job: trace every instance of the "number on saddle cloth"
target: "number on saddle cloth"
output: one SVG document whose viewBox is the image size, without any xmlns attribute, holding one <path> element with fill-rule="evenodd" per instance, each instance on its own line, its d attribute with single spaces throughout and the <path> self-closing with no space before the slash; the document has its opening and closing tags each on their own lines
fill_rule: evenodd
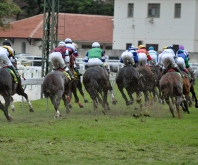
<svg viewBox="0 0 198 165">
<path fill-rule="evenodd" d="M 79 80 L 79 76 L 77 72 L 75 70 L 73 71 L 74 75 L 75 79 L 76 77 L 76 80 Z"/>
<path fill-rule="evenodd" d="M 9 71 L 13 78 L 14 83 L 18 83 L 18 80 L 13 70 L 9 68 L 6 69 Z"/>
</svg>

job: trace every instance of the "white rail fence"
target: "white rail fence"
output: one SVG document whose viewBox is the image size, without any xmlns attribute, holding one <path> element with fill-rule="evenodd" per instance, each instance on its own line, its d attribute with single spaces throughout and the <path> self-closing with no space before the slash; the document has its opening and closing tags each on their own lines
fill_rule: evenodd
<svg viewBox="0 0 198 165">
<path fill-rule="evenodd" d="M 18 65 L 19 70 L 24 77 L 24 79 L 22 79 L 22 84 L 24 85 L 25 91 L 28 95 L 30 100 L 36 100 L 42 98 L 41 93 L 41 87 L 44 78 L 41 77 L 42 73 L 41 72 L 41 67 L 30 66 L 26 66 Z M 123 67 L 123 64 L 119 63 L 119 61 L 110 61 L 106 63 L 107 67 L 110 69 L 111 66 L 117 67 L 117 71 L 118 70 Z M 194 71 L 196 79 L 198 76 L 198 63 L 190 63 L 191 66 Z M 85 63 L 82 61 L 77 61 L 77 64 L 78 62 L 80 68 L 80 72 L 83 73 L 85 72 Z M 115 82 L 115 78 L 116 74 L 111 72 L 110 76 L 110 80 L 113 86 L 114 86 Z M 14 101 L 23 101 L 22 97 L 16 94 L 15 94 L 13 98 L 14 98 Z M 0 97 L 3 102 L 1 95 Z"/>
</svg>

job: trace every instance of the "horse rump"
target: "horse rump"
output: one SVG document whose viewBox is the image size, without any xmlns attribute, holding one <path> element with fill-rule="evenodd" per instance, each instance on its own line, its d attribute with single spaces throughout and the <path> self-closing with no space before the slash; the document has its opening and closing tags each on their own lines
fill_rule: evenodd
<svg viewBox="0 0 198 165">
<path fill-rule="evenodd" d="M 54 96 L 52 95 L 55 95 L 57 93 L 58 89 L 58 87 L 54 85 L 52 79 L 53 81 L 53 75 L 51 74 L 49 75 L 47 75 L 44 80 L 43 83 L 43 92 L 45 97 L 48 98 L 49 97 L 50 98 Z"/>
</svg>

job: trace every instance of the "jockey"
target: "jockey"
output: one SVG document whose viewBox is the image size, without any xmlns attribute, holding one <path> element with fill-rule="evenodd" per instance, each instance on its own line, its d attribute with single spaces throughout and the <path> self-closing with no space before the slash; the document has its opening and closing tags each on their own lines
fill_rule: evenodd
<svg viewBox="0 0 198 165">
<path fill-rule="evenodd" d="M 183 73 L 181 71 L 175 61 L 175 60 L 177 57 L 172 46 L 168 46 L 161 54 L 161 58 L 159 58 L 159 65 L 162 65 L 162 74 L 165 74 L 169 68 L 173 68 L 181 74 L 182 78 L 184 77 Z"/>
<path fill-rule="evenodd" d="M 161 61 L 162 54 L 165 49 L 167 49 L 167 46 L 165 46 L 164 45 L 163 50 L 158 56 L 158 61 L 157 66 L 160 66 L 162 68 L 163 67 Z"/>
<path fill-rule="evenodd" d="M 151 47 L 150 45 L 149 50 L 148 52 L 152 59 L 153 60 L 149 61 L 149 65 L 152 66 L 152 65 L 156 65 L 158 60 L 158 55 L 156 51 L 154 49 L 152 45 Z"/>
<path fill-rule="evenodd" d="M 103 64 L 105 61 L 105 52 L 101 49 L 100 48 L 100 44 L 98 42 L 94 42 L 92 45 L 92 49 L 91 49 L 87 52 L 84 60 L 88 65 L 89 66 L 103 66 Z"/>
<path fill-rule="evenodd" d="M 74 69 L 74 71 L 79 75 L 77 76 L 82 76 L 82 75 L 77 68 L 76 64 L 75 59 L 76 58 L 79 56 L 77 50 L 77 45 L 73 43 L 71 39 L 70 38 L 66 38 L 65 41 L 66 47 L 69 51 L 70 56 L 71 54 L 70 64 L 71 66 L 70 67 Z"/>
<path fill-rule="evenodd" d="M 135 67 L 136 67 L 136 65 L 138 62 L 138 56 L 136 50 L 137 49 L 133 46 L 129 46 L 128 50 L 125 50 L 122 54 L 120 60 L 120 62 L 125 64 L 125 66 L 131 65 Z"/>
<path fill-rule="evenodd" d="M 189 75 L 190 79 L 192 79 L 191 76 L 191 75 L 187 68 L 191 67 L 190 66 L 188 62 L 188 58 L 184 52 L 183 50 L 178 50 L 177 54 L 178 53 L 177 61 L 176 59 L 176 61 L 178 66 Z"/>
<path fill-rule="evenodd" d="M 146 51 L 146 47 L 143 45 L 139 45 L 138 48 L 137 53 L 138 55 L 139 65 L 143 65 L 142 66 L 147 64 L 147 61 L 151 61 L 152 59 L 147 50 Z"/>
<path fill-rule="evenodd" d="M 1 64 L 0 64 L 1 66 L 0 67 L 9 67 L 14 73 L 16 77 L 17 78 L 14 78 L 16 83 L 20 82 L 20 77 L 19 75 L 12 63 L 11 60 L 15 60 L 15 56 L 13 48 L 12 49 L 11 45 L 9 41 L 4 41 L 3 43 L 3 47 L 0 47 L 0 56 Z"/>
<path fill-rule="evenodd" d="M 64 63 L 68 63 L 70 60 L 69 56 L 69 52 L 66 48 L 66 46 L 65 42 L 61 41 L 61 43 L 60 41 L 57 48 L 56 46 L 56 48 L 52 50 L 52 52 L 49 56 L 49 58 L 53 65 L 53 70 L 59 69 L 59 68 L 63 69 L 69 74 L 68 78 L 71 80 L 74 80 L 75 79 L 73 75 L 69 69 L 69 67 Z"/>
<path fill-rule="evenodd" d="M 189 55 L 187 50 L 185 50 L 183 45 L 179 45 L 179 50 L 178 51 L 181 50 L 181 52 L 182 50 L 184 54 L 188 57 L 188 62 L 189 60 Z M 177 54 L 179 53 L 177 52 Z"/>
</svg>

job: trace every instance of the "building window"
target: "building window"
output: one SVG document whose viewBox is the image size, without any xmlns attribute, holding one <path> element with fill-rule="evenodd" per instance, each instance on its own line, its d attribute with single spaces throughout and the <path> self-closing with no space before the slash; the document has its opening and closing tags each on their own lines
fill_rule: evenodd
<svg viewBox="0 0 198 165">
<path fill-rule="evenodd" d="M 106 46 L 105 49 L 111 50 L 112 48 L 112 46 Z"/>
<path fill-rule="evenodd" d="M 128 6 L 128 17 L 133 17 L 134 5 L 133 3 L 129 3 Z"/>
<path fill-rule="evenodd" d="M 143 41 L 138 41 L 138 45 L 136 46 L 143 45 Z"/>
<path fill-rule="evenodd" d="M 156 52 L 157 50 L 158 52 L 158 44 L 146 44 L 146 49 L 149 50 L 149 47 L 152 46 Z"/>
<path fill-rule="evenodd" d="M 93 46 L 90 45 L 82 45 L 82 49 L 89 49 Z"/>
<path fill-rule="evenodd" d="M 22 45 L 21 49 L 21 53 L 26 53 L 26 42 L 22 42 L 22 43 L 21 47 Z"/>
<path fill-rule="evenodd" d="M 173 45 L 174 50 L 177 51 L 178 51 L 179 47 L 179 45 Z"/>
<path fill-rule="evenodd" d="M 181 4 L 175 4 L 175 13 L 174 17 L 176 18 L 180 18 L 181 16 Z"/>
<path fill-rule="evenodd" d="M 159 18 L 160 16 L 160 4 L 148 4 L 148 17 L 152 17 Z"/>
<path fill-rule="evenodd" d="M 126 43 L 126 50 L 128 50 L 129 46 L 132 46 L 132 43 Z"/>
</svg>

